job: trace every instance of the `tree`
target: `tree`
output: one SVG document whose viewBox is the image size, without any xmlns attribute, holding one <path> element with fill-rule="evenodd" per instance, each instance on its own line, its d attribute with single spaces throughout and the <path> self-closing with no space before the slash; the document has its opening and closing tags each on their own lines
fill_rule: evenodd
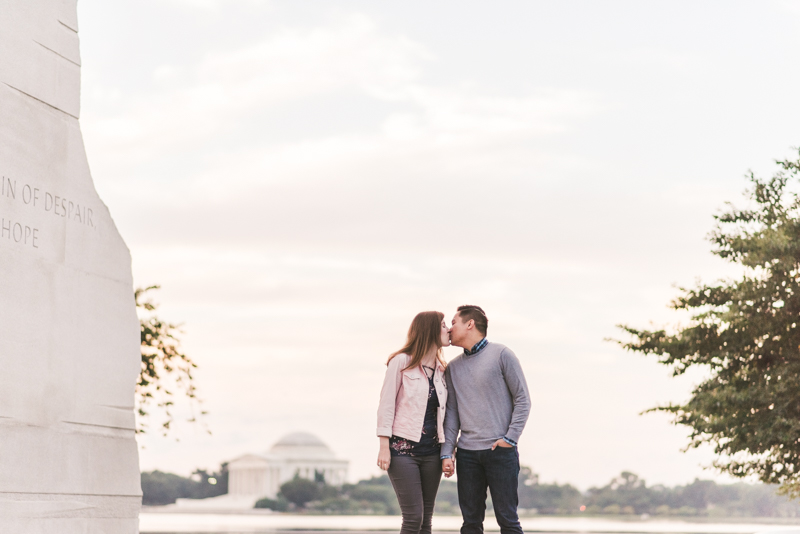
<svg viewBox="0 0 800 534">
<path fill-rule="evenodd" d="M 670 332 L 621 326 L 633 339 L 621 344 L 630 351 L 657 356 L 659 363 L 672 367 L 673 375 L 681 375 L 692 367 L 707 370 L 707 379 L 695 387 L 688 402 L 653 408 L 673 415 L 673 423 L 691 428 L 689 449 L 710 443 L 718 456 L 713 465 L 721 471 L 737 477 L 755 476 L 765 483 L 781 484 L 781 491 L 796 497 L 800 496 L 800 318 L 800 201 L 796 188 L 800 182 L 800 164 L 800 159 L 776 162 L 780 169 L 769 179 L 761 179 L 750 173 L 751 188 L 745 192 L 750 201 L 749 209 L 739 209 L 728 203 L 726 212 L 716 217 L 716 227 L 709 237 L 716 255 L 743 268 L 742 278 L 722 280 L 710 285 L 699 283 L 692 289 L 682 288 L 670 307 L 691 313 L 691 322 Z"/>
<path fill-rule="evenodd" d="M 196 498 L 202 498 L 211 497 L 228 493 L 228 483 L 229 477 L 228 462 L 223 462 L 220 467 L 219 471 L 210 473 L 203 469 L 197 469 L 191 474 L 198 479 L 205 493 L 201 494 Z"/>
<path fill-rule="evenodd" d="M 581 492 L 569 484 L 561 485 L 556 483 L 550 484 L 539 484 L 538 476 L 528 466 L 520 466 L 518 492 L 520 509 L 534 509 L 540 514 L 567 514 L 578 513 L 583 500 Z"/>
<path fill-rule="evenodd" d="M 219 471 L 210 474 L 203 470 L 196 470 L 191 478 L 186 478 L 178 475 L 156 471 L 141 473 L 141 482 L 143 494 L 142 501 L 143 505 L 162 505 L 174 503 L 179 498 L 188 498 L 199 499 L 217 496 L 227 493 L 227 479 L 228 475 L 227 464 L 223 462 Z"/>
<path fill-rule="evenodd" d="M 262 498 L 255 503 L 254 508 L 261 509 L 269 509 L 274 511 L 283 512 L 288 510 L 288 502 L 284 499 L 278 499 Z"/>
<path fill-rule="evenodd" d="M 177 498 L 186 498 L 191 496 L 196 485 L 195 481 L 171 473 L 167 473 L 156 470 L 151 472 L 145 472 L 141 473 L 141 485 L 143 493 L 142 502 L 143 505 L 162 505 L 171 504 L 175 502 Z"/>
<path fill-rule="evenodd" d="M 628 471 L 624 471 L 607 485 L 601 488 L 590 488 L 586 496 L 588 505 L 598 507 L 605 513 L 620 513 L 625 506 L 633 509 L 635 513 L 650 513 L 653 508 L 654 501 L 661 505 L 653 489 L 647 487 L 646 483 L 635 474 Z"/>
<path fill-rule="evenodd" d="M 153 403 L 164 415 L 164 419 L 160 426 L 161 433 L 166 436 L 174 420 L 172 413 L 173 401 L 176 392 L 181 392 L 188 398 L 191 412 L 188 422 L 197 422 L 196 409 L 202 417 L 207 412 L 198 410 L 201 400 L 197 397 L 192 371 L 198 366 L 181 350 L 179 337 L 181 333 L 179 325 L 166 322 L 155 314 L 158 305 L 146 296 L 149 292 L 160 288 L 157 284 L 146 288 L 137 288 L 134 294 L 135 302 L 140 323 L 141 345 L 141 370 L 136 387 L 136 401 L 138 414 L 137 433 L 145 433 L 148 427 L 147 421 L 150 416 Z"/>
<path fill-rule="evenodd" d="M 320 486 L 317 482 L 295 476 L 293 479 L 280 486 L 280 494 L 288 501 L 294 504 L 299 508 L 304 508 L 307 503 L 319 499 L 321 495 Z"/>
</svg>

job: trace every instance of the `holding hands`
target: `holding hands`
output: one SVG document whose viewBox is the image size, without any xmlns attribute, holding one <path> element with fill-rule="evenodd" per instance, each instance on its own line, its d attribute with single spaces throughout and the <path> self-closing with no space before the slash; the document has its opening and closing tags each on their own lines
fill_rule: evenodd
<svg viewBox="0 0 800 534">
<path fill-rule="evenodd" d="M 442 460 L 442 470 L 444 474 L 445 478 L 450 478 L 454 473 L 455 466 L 454 465 L 454 460 L 451 458 L 446 458 Z"/>
</svg>

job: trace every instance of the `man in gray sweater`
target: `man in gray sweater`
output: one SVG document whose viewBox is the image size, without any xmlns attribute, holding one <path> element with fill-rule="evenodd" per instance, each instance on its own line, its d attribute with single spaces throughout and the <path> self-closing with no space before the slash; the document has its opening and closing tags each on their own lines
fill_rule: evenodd
<svg viewBox="0 0 800 534">
<path fill-rule="evenodd" d="M 487 486 L 491 492 L 494 511 L 502 534 L 523 534 L 517 514 L 519 461 L 517 445 L 530 412 L 530 399 L 526 382 L 519 360 L 511 350 L 501 344 L 488 342 L 486 338 L 488 320 L 483 310 L 476 305 L 459 306 L 450 331 L 452 345 L 464 348 L 464 353 L 453 359 L 446 368 L 445 377 L 448 393 L 444 426 L 446 440 L 441 449 L 442 469 L 448 479 L 457 470 L 458 497 L 463 519 L 461 534 L 482 534 Z"/>
</svg>

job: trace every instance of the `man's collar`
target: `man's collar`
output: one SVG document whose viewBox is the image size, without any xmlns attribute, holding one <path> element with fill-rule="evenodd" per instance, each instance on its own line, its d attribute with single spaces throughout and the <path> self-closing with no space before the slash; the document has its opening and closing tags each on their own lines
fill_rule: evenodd
<svg viewBox="0 0 800 534">
<path fill-rule="evenodd" d="M 470 349 L 464 349 L 464 354 L 467 356 L 473 355 L 483 349 L 489 342 L 485 336 L 482 340 L 477 343 Z"/>
</svg>

